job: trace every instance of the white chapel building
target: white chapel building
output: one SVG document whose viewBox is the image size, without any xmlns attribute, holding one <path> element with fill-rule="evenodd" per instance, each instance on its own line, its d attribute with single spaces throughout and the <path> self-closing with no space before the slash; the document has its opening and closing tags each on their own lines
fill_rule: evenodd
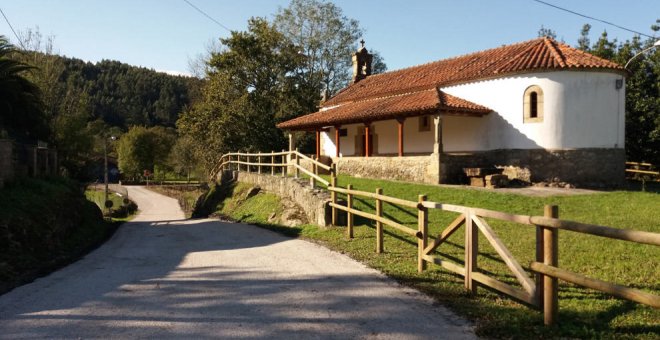
<svg viewBox="0 0 660 340">
<path fill-rule="evenodd" d="M 510 178 L 528 183 L 544 182 L 568 182 L 579 186 L 616 185 L 624 180 L 625 153 L 624 146 L 625 120 L 625 70 L 619 65 L 548 38 L 541 38 L 371 76 L 371 56 L 363 45 L 353 57 L 354 78 L 350 85 L 322 104 L 319 111 L 280 123 L 277 127 L 290 131 L 315 131 L 317 140 L 317 156 L 324 161 L 337 163 L 339 172 L 359 176 L 431 183 L 464 183 L 466 179 L 465 168 L 497 168 Z"/>
</svg>

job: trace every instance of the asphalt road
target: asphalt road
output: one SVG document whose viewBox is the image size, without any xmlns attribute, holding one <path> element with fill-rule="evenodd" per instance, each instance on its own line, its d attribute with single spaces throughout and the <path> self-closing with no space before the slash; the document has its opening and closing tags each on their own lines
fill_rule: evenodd
<svg viewBox="0 0 660 340">
<path fill-rule="evenodd" d="M 186 220 L 176 201 L 140 187 L 129 187 L 130 197 L 137 202 L 141 211 L 134 221 L 124 224 L 106 244 L 77 262 L 45 277 L 0 296 L 0 339 L 35 338 L 87 339 L 92 338 L 276 338 L 289 339 L 293 338 L 446 339 L 474 338 L 471 325 L 416 291 L 401 286 L 377 272 L 345 256 L 308 242 L 292 239 L 249 225 L 220 222 L 212 219 Z"/>
</svg>

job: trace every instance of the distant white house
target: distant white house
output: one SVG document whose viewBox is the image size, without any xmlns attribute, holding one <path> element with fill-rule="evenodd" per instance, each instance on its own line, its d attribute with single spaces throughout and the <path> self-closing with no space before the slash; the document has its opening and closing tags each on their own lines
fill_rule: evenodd
<svg viewBox="0 0 660 340">
<path fill-rule="evenodd" d="M 464 167 L 499 167 L 511 178 L 529 182 L 562 181 L 580 185 L 611 185 L 623 182 L 625 159 L 624 143 L 625 89 L 623 85 L 624 69 L 619 65 L 547 38 L 540 38 L 524 42 L 376 75 L 370 75 L 371 56 L 363 46 L 354 56 L 354 82 L 325 102 L 319 111 L 281 123 L 278 127 L 291 131 L 315 131 L 317 136 L 317 155 L 337 163 L 341 172 L 362 176 L 406 180 L 430 183 L 457 182 L 462 180 Z"/>
</svg>

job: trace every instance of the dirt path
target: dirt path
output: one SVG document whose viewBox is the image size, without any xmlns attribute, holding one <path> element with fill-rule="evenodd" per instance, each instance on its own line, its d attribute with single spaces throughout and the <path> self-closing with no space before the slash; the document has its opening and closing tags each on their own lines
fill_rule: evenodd
<svg viewBox="0 0 660 340">
<path fill-rule="evenodd" d="M 174 200 L 138 187 L 129 187 L 130 197 L 138 203 L 141 212 L 134 221 L 123 225 L 110 241 L 83 259 L 59 271 L 0 296 L 0 338 L 196 338 L 360 338 L 393 339 L 438 338 L 457 339 L 474 337 L 469 324 L 415 291 L 401 286 L 380 274 L 346 257 L 305 241 L 290 239 L 253 226 L 206 220 L 183 220 L 183 214 Z"/>
</svg>

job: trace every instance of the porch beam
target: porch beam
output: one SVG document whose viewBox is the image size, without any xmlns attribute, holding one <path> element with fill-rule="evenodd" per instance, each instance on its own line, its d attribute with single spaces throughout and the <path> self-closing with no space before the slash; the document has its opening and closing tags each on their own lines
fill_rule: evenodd
<svg viewBox="0 0 660 340">
<path fill-rule="evenodd" d="M 397 118 L 398 126 L 398 156 L 403 158 L 404 154 L 404 124 L 405 118 L 399 118 L 398 120 Z"/>
<path fill-rule="evenodd" d="M 339 125 L 337 126 L 335 126 L 335 135 L 336 153 L 336 157 L 339 157 L 340 155 L 340 132 L 341 126 Z"/>
</svg>

